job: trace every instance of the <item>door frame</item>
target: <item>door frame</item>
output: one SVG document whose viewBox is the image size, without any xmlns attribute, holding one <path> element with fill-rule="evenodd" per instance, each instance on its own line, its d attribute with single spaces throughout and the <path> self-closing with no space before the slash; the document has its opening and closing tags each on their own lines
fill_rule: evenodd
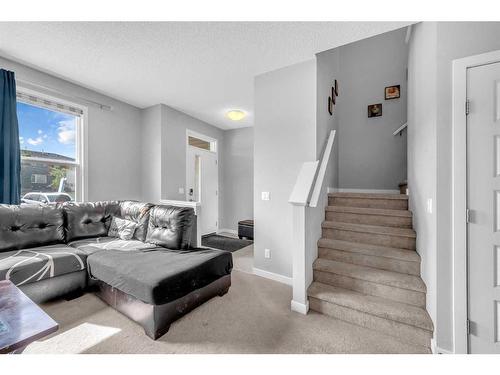
<svg viewBox="0 0 500 375">
<path fill-rule="evenodd" d="M 187 201 L 188 189 L 188 171 L 187 173 L 189 151 L 191 148 L 195 148 L 202 152 L 211 153 L 216 155 L 217 163 L 217 176 L 218 174 L 217 183 L 217 219 L 216 232 L 219 233 L 220 223 L 220 188 L 219 179 L 220 175 L 219 164 L 219 144 L 217 139 L 189 129 L 186 129 L 185 143 L 186 145 L 185 162 L 186 160 L 185 169 L 185 198 Z M 189 136 L 191 136 L 209 142 L 214 145 L 214 150 L 206 150 L 199 148 L 197 148 L 189 145 Z M 203 209 L 203 202 L 199 203 L 200 210 L 199 208 L 200 216 Z M 201 185 L 200 187 L 200 197 L 201 195 Z M 197 230 L 201 231 L 201 227 Z"/>
<path fill-rule="evenodd" d="M 467 87 L 467 69 L 475 67 L 500 62 L 500 50 L 453 60 L 452 65 L 452 92 L 453 96 L 452 103 L 452 215 L 453 291 L 453 345 L 454 353 L 466 354 L 469 350 L 467 329 L 468 309 L 468 264 L 467 260 L 468 246 L 468 235 L 466 219 L 467 199 L 467 117 L 466 113 Z"/>
</svg>

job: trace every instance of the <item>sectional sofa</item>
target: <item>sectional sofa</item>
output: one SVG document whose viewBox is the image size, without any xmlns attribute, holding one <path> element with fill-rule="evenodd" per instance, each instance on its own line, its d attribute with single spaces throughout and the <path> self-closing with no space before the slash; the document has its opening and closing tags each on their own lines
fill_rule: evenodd
<svg viewBox="0 0 500 375">
<path fill-rule="evenodd" d="M 104 202 L 68 203 L 54 207 L 0 205 L 0 279 L 9 279 L 34 301 L 41 302 L 61 297 L 71 297 L 87 291 L 95 292 L 104 301 L 142 326 L 149 337 L 156 339 L 167 332 L 172 322 L 214 296 L 226 294 L 231 284 L 232 256 L 229 252 L 210 249 L 192 248 L 191 241 L 195 217 L 192 208 L 153 205 L 134 201 L 108 201 Z M 135 223 L 132 239 L 123 239 L 107 236 L 113 216 Z"/>
</svg>

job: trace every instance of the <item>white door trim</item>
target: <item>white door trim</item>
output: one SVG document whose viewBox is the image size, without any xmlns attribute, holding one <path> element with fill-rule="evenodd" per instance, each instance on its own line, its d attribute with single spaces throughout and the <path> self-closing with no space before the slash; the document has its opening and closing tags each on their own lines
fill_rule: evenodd
<svg viewBox="0 0 500 375">
<path fill-rule="evenodd" d="M 466 210 L 467 206 L 467 135 L 466 128 L 467 122 L 465 108 L 467 97 L 467 69 L 478 66 L 500 62 L 500 50 L 453 60 L 453 66 L 452 91 L 453 95 L 452 110 L 452 203 L 452 215 L 453 283 L 453 345 L 454 353 L 468 353 L 467 317 L 468 311 L 467 238 Z"/>
<path fill-rule="evenodd" d="M 190 149 L 195 149 L 201 153 L 214 154 L 216 155 L 217 169 L 217 176 L 218 174 L 217 183 L 217 218 L 216 233 L 220 232 L 220 215 L 221 215 L 219 206 L 220 202 L 220 183 L 219 152 L 219 144 L 218 139 L 197 132 L 189 129 L 186 129 L 185 143 L 186 147 L 185 158 L 186 162 L 185 175 L 185 198 L 187 202 L 188 198 L 188 171 L 187 173 L 188 164 L 187 162 Z M 207 150 L 199 148 L 194 147 L 189 145 L 189 135 L 206 141 L 211 143 L 214 149 L 215 150 Z M 203 203 L 198 202 L 199 208 L 200 206 L 199 212 L 203 211 Z M 201 237 L 201 219 L 197 230 Z M 201 239 L 200 241 L 200 247 L 201 245 Z"/>
</svg>

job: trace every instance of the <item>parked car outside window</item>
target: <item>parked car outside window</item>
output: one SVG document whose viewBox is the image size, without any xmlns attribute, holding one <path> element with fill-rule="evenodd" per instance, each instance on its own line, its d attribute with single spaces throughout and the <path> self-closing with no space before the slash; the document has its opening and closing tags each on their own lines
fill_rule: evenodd
<svg viewBox="0 0 500 375">
<path fill-rule="evenodd" d="M 69 194 L 63 193 L 28 193 L 23 196 L 21 203 L 26 204 L 49 205 L 56 205 L 57 203 L 61 203 L 68 202 L 73 200 Z"/>
</svg>

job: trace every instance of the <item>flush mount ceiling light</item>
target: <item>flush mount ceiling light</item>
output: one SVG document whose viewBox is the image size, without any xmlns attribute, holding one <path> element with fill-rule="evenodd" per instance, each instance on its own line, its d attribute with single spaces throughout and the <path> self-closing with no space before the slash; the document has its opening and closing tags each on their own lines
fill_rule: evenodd
<svg viewBox="0 0 500 375">
<path fill-rule="evenodd" d="M 243 119 L 246 115 L 246 113 L 240 110 L 230 110 L 226 113 L 226 117 L 233 121 L 239 121 Z"/>
</svg>

